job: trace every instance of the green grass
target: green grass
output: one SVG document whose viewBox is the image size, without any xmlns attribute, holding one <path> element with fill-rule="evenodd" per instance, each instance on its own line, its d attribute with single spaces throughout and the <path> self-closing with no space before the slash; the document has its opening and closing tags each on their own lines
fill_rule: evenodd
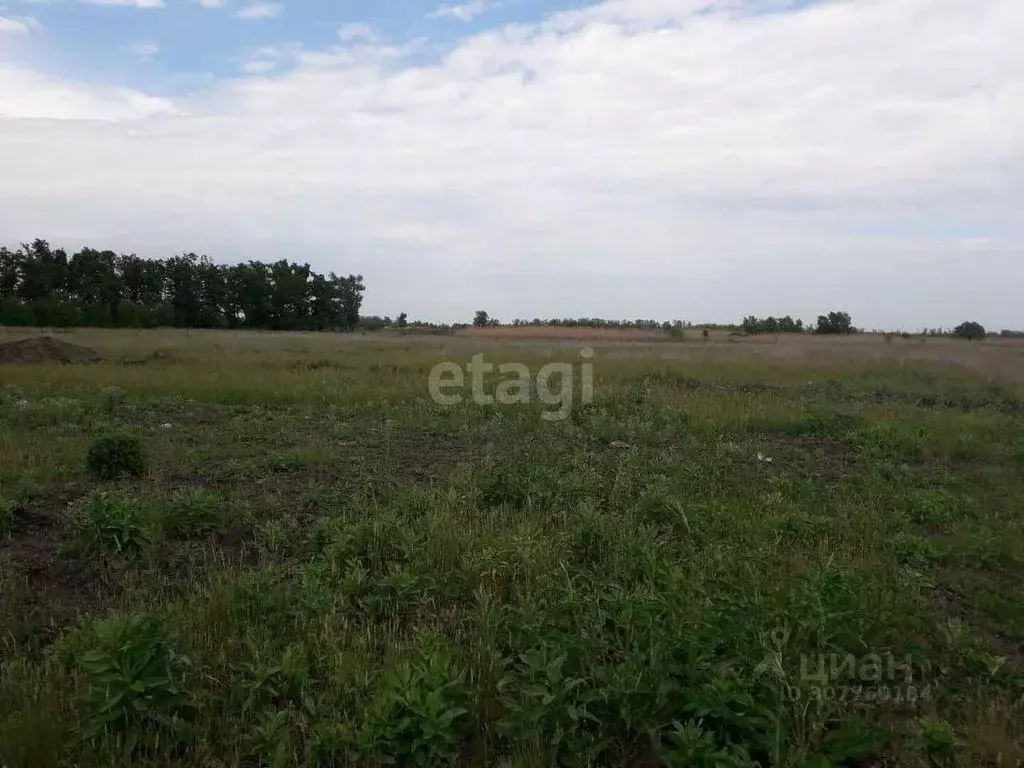
<svg viewBox="0 0 1024 768">
<path fill-rule="evenodd" d="M 600 345 L 595 356 L 596 398 L 559 423 L 542 421 L 540 406 L 438 407 L 427 397 L 427 373 L 439 359 L 466 361 L 481 343 L 410 339 L 384 344 L 317 335 L 113 333 L 90 337 L 109 362 L 94 366 L 3 368 L 0 404 L 0 765 L 664 765 L 668 766 L 1013 765 L 1024 758 L 1024 424 L 1019 385 L 937 362 L 826 356 L 768 359 L 740 349 L 673 354 L 670 346 Z M 138 437 L 149 461 L 143 475 L 95 479 L 86 466 L 91 444 L 109 433 Z M 496 343 L 485 350 L 492 361 L 540 364 L 579 359 L 574 345 Z"/>
</svg>

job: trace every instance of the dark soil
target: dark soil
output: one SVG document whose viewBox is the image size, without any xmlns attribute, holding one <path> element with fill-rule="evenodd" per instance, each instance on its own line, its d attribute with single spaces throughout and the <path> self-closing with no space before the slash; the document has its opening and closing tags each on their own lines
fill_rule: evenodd
<svg viewBox="0 0 1024 768">
<path fill-rule="evenodd" d="M 42 363 L 81 364 L 100 362 L 101 358 L 90 348 L 69 343 L 46 336 L 39 336 L 0 344 L 0 365 L 11 364 L 38 364 Z"/>
</svg>

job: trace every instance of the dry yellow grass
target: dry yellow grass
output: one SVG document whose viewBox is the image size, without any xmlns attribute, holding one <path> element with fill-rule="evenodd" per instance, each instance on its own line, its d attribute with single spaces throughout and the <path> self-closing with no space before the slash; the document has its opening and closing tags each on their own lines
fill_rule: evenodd
<svg viewBox="0 0 1024 768">
<path fill-rule="evenodd" d="M 472 327 L 459 330 L 455 335 L 467 338 L 505 340 L 547 340 L 625 342 L 642 341 L 658 342 L 674 340 L 670 335 L 660 330 L 588 328 L 584 327 L 538 326 L 498 326 L 494 327 Z"/>
<path fill-rule="evenodd" d="M 410 354 L 420 362 L 462 358 L 478 352 L 491 352 L 500 348 L 503 358 L 564 357 L 581 344 L 596 348 L 598 360 L 684 361 L 696 365 L 765 365 L 798 372 L 803 362 L 819 369 L 887 362 L 960 367 L 981 373 L 993 381 L 1024 383 L 1024 342 L 998 338 L 976 343 L 947 338 L 896 338 L 887 343 L 882 335 L 818 336 L 811 334 L 788 334 L 741 337 L 713 331 L 705 341 L 697 331 L 689 331 L 686 340 L 677 340 L 659 331 L 620 331 L 605 329 L 539 327 L 466 329 L 450 336 L 297 332 L 235 331 L 168 329 L 75 329 L 66 331 L 0 327 L 0 343 L 45 334 L 92 348 L 110 362 L 157 355 L 186 362 L 215 362 L 229 370 L 236 364 L 273 358 L 279 362 L 383 355 L 387 359 L 401 354 L 407 361 Z M 16 374 L 0 367 L 0 383 Z"/>
</svg>

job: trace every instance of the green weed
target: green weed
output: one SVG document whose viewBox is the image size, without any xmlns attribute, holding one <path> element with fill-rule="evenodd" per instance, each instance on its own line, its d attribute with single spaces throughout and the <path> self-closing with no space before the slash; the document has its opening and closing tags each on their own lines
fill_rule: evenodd
<svg viewBox="0 0 1024 768">
<path fill-rule="evenodd" d="M 109 435 L 97 439 L 90 445 L 86 460 L 86 468 L 95 478 L 106 481 L 113 480 L 123 476 L 138 477 L 145 473 L 147 464 L 146 457 L 141 438 L 131 435 Z"/>
<path fill-rule="evenodd" d="M 77 547 L 84 557 L 99 553 L 115 554 L 129 559 L 138 557 L 152 542 L 152 531 L 142 517 L 140 505 L 132 499 L 105 492 L 95 492 L 70 509 L 70 520 L 75 531 Z"/>
<path fill-rule="evenodd" d="M 83 738 L 95 741 L 115 734 L 129 755 L 146 743 L 147 739 L 187 739 L 191 730 L 182 716 L 188 713 L 191 702 L 180 681 L 190 665 L 189 659 L 178 652 L 158 621 L 146 614 L 132 614 L 99 621 L 92 625 L 89 644 L 77 661 L 86 675 L 85 687 L 79 698 L 87 712 L 81 731 Z"/>
</svg>

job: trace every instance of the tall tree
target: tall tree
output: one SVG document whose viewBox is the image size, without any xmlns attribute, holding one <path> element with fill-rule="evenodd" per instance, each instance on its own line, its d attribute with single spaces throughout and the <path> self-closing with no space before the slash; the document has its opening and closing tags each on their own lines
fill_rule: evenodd
<svg viewBox="0 0 1024 768">
<path fill-rule="evenodd" d="M 270 264 L 252 261 L 234 266 L 218 265 L 208 258 L 191 252 L 159 261 L 85 247 L 69 258 L 65 251 L 52 249 L 46 240 L 36 240 L 14 251 L 0 247 L 0 325 L 80 325 L 141 327 L 167 325 L 186 327 L 244 327 L 274 329 L 352 329 L 358 324 L 364 286 L 361 276 L 339 277 L 333 273 L 326 277 L 313 272 L 309 264 L 295 264 L 282 259 Z"/>
</svg>

